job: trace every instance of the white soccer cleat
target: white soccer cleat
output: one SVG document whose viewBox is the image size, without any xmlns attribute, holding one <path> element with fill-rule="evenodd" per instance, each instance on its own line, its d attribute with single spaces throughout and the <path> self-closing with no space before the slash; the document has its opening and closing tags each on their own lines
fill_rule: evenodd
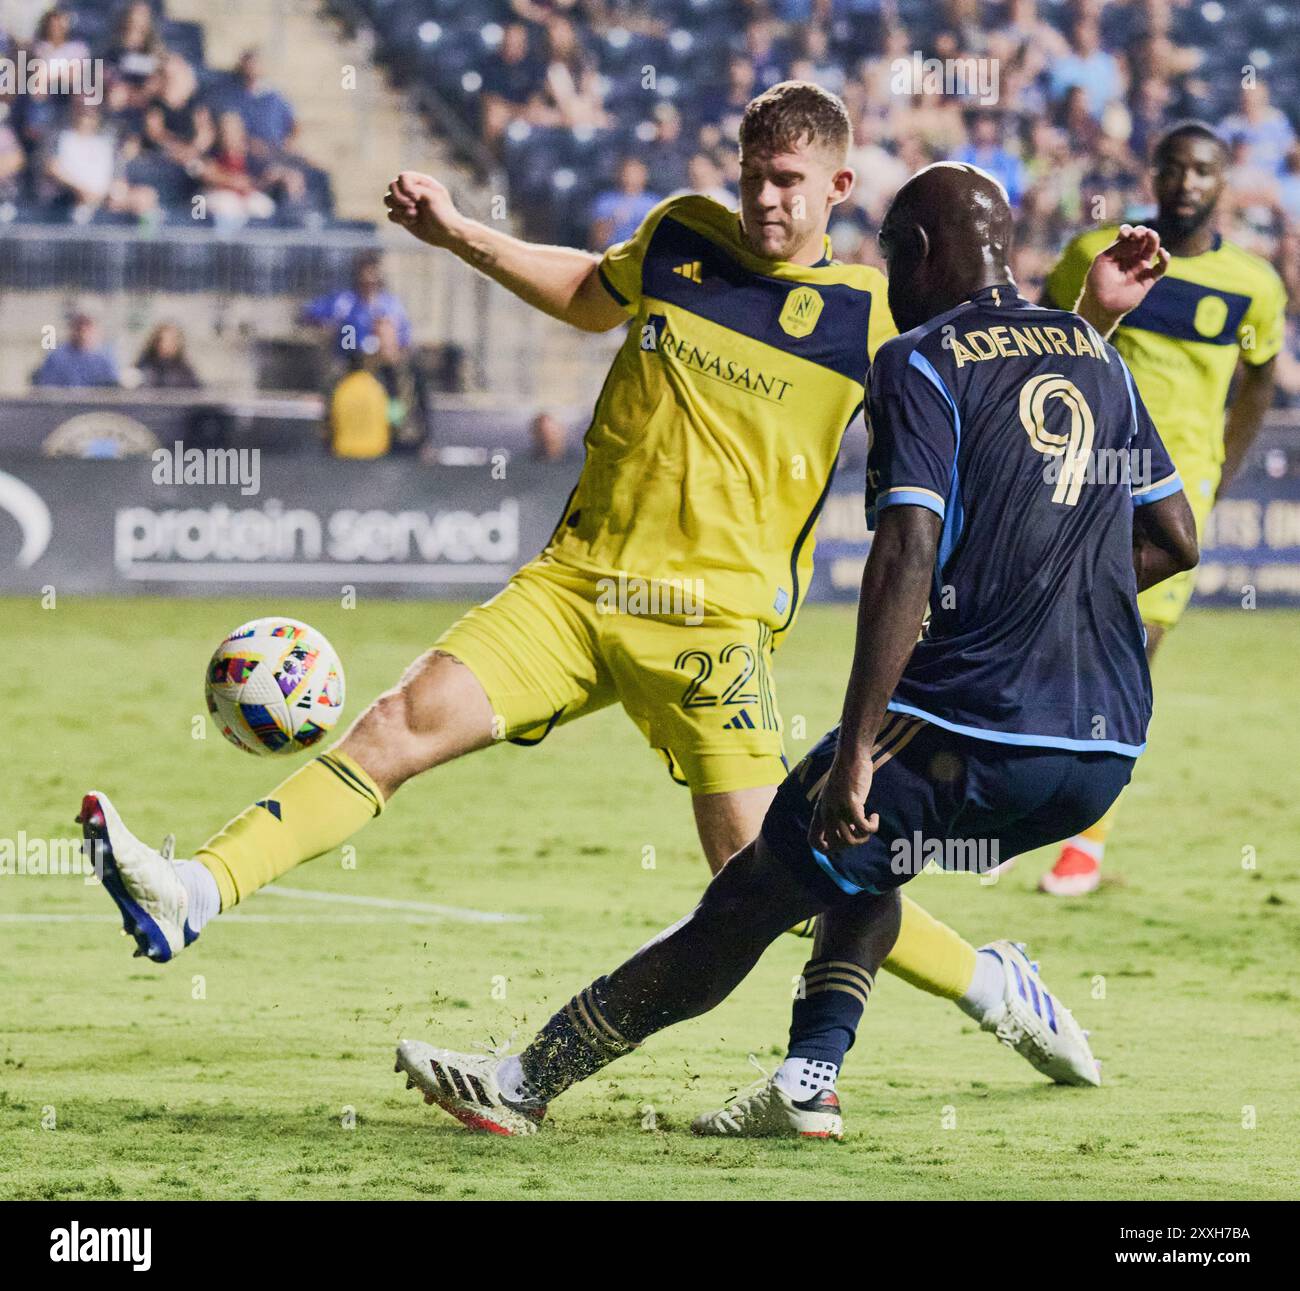
<svg viewBox="0 0 1300 1291">
<path fill-rule="evenodd" d="M 979 953 L 992 955 L 1002 966 L 1004 977 L 1004 1000 L 989 1010 L 981 1021 L 981 1029 L 994 1033 L 999 1040 L 1025 1058 L 1034 1068 L 1057 1083 L 1079 1086 L 1100 1086 L 1100 1065 L 1092 1054 L 1086 1035 L 1068 1010 L 1040 981 L 1037 964 L 1029 960 L 1021 944 L 1000 939 L 981 948 Z"/>
<path fill-rule="evenodd" d="M 420 1087 L 427 1104 L 436 1104 L 472 1130 L 506 1136 L 534 1134 L 545 1114 L 545 1106 L 537 1109 L 507 1102 L 494 1075 L 501 1059 L 489 1054 L 472 1055 L 435 1047 L 420 1041 L 402 1040 L 397 1049 L 395 1072 L 407 1074 L 407 1088 Z"/>
<path fill-rule="evenodd" d="M 82 825 L 84 842 L 93 861 L 102 863 L 101 880 L 121 911 L 125 933 L 133 937 L 137 944 L 136 957 L 144 956 L 158 963 L 167 962 L 199 936 L 186 923 L 190 897 L 175 869 L 170 853 L 173 840 L 169 837 L 161 851 L 145 845 L 127 829 L 107 796 L 94 790 L 83 797 L 78 823 Z"/>
<path fill-rule="evenodd" d="M 718 1109 L 698 1116 L 692 1121 L 691 1131 L 700 1136 L 765 1138 L 782 1137 L 841 1139 L 843 1134 L 842 1116 L 838 1097 L 833 1089 L 823 1089 L 807 1100 L 796 1102 L 775 1083 L 775 1076 L 766 1077 Z"/>
</svg>

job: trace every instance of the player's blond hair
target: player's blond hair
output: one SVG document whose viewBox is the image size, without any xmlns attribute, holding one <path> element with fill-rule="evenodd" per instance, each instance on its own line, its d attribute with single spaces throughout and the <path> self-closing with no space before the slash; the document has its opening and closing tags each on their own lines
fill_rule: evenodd
<svg viewBox="0 0 1300 1291">
<path fill-rule="evenodd" d="M 844 102 L 836 95 L 808 81 L 782 81 L 750 101 L 745 110 L 739 132 L 741 154 L 767 154 L 785 151 L 806 142 L 819 145 L 842 161 L 852 143 L 852 126 Z"/>
</svg>

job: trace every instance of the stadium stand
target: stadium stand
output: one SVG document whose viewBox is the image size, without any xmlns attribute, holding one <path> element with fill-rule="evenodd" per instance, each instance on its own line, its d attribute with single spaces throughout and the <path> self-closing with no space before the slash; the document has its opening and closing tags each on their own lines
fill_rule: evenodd
<svg viewBox="0 0 1300 1291">
<path fill-rule="evenodd" d="M 246 392 L 314 380 L 300 307 L 346 282 L 357 253 L 385 246 L 390 280 L 401 282 L 417 345 L 440 347 L 430 360 L 478 400 L 580 408 L 595 391 L 610 350 L 602 338 L 575 338 L 454 263 L 376 226 L 379 189 L 401 164 L 446 174 L 465 209 L 482 218 L 494 196 L 505 196 L 511 226 L 526 237 L 601 248 L 656 198 L 682 188 L 734 197 L 738 171 L 733 143 L 741 109 L 753 94 L 782 77 L 807 77 L 843 93 L 855 122 L 858 187 L 831 228 L 839 259 L 875 262 L 877 223 L 893 191 L 921 164 L 949 156 L 974 161 L 1001 176 L 1019 214 L 1017 277 L 1032 297 L 1067 237 L 1096 218 L 1140 217 L 1150 212 L 1143 162 L 1156 131 L 1189 113 L 1220 123 L 1235 152 L 1223 231 L 1276 263 L 1295 301 L 1300 298 L 1300 11 L 1292 4 L 1215 0 L 709 0 L 229 0 L 218 23 L 201 0 L 73 0 L 51 11 L 42 0 L 0 3 L 0 55 L 104 59 L 103 103 L 79 120 L 74 96 L 0 92 L 0 289 L 24 295 L 40 317 L 63 318 L 73 292 L 102 298 L 104 331 L 135 352 L 152 326 L 182 313 L 207 381 Z M 1000 73 L 991 97 L 907 91 L 895 83 L 900 60 L 986 58 Z M 34 365 L 29 335 L 19 349 L 13 321 L 0 321 L 0 389 L 23 386 Z M 1294 317 L 1278 373 L 1280 398 L 1300 405 L 1300 320 Z M 100 182 L 80 189 L 59 178 L 61 141 L 67 166 Z M 359 77 L 357 94 L 338 94 L 339 71 Z"/>
<path fill-rule="evenodd" d="M 1061 245 L 1104 204 L 1110 218 L 1140 218 L 1152 210 L 1143 167 L 1153 135 L 1174 119 L 1197 115 L 1219 123 L 1235 148 L 1232 190 L 1224 211 L 1227 235 L 1275 261 L 1294 299 L 1300 298 L 1300 152 L 1296 132 L 1300 102 L 1300 7 L 1243 0 L 797 0 L 666 0 L 650 5 L 624 0 L 331 0 L 331 7 L 375 31 L 377 53 L 398 85 L 419 85 L 429 115 L 467 145 L 462 157 L 501 166 L 529 237 L 597 248 L 627 158 L 643 159 L 651 177 L 642 197 L 658 198 L 707 173 L 735 189 L 734 141 L 740 110 L 751 95 L 786 76 L 813 79 L 844 94 L 856 123 L 858 190 L 831 230 L 840 259 L 875 261 L 875 229 L 888 199 L 910 172 L 932 160 L 956 157 L 992 168 L 1013 189 L 1020 219 L 1017 277 L 1032 296 Z M 993 103 L 933 93 L 902 94 L 893 82 L 896 59 L 993 59 L 1001 72 Z M 1300 398 L 1300 335 L 1294 318 L 1279 383 L 1291 398 Z"/>
</svg>

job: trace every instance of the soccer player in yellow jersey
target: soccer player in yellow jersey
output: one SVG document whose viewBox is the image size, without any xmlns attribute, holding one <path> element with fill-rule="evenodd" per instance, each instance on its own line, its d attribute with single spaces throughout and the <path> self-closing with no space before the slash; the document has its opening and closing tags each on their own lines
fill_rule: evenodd
<svg viewBox="0 0 1300 1291">
<path fill-rule="evenodd" d="M 458 255 L 535 307 L 588 332 L 631 323 L 594 409 L 581 475 L 546 548 L 489 601 L 468 613 L 359 717 L 338 744 L 303 767 L 205 843 L 192 861 L 172 863 L 128 834 L 105 795 L 89 794 L 82 811 L 86 831 L 106 845 L 106 883 L 144 954 L 165 961 L 194 939 L 205 922 L 301 862 L 338 846 L 379 813 L 406 779 L 500 739 L 534 745 L 556 726 L 618 702 L 689 790 L 701 845 L 714 872 L 754 837 L 785 771 L 771 654 L 793 623 L 811 575 L 815 529 L 844 431 L 862 404 L 870 356 L 893 332 L 883 276 L 872 267 L 832 263 L 826 229 L 831 211 L 852 189 L 849 119 L 839 99 L 805 82 L 776 85 L 749 105 L 741 132 L 740 215 L 701 195 L 669 199 L 652 209 L 635 236 L 598 257 L 573 249 L 532 245 L 460 215 L 444 185 L 429 176 L 404 171 L 388 188 L 389 219 L 429 244 Z M 913 984 L 952 1000 L 1053 1079 L 1095 1085 L 1097 1068 L 1078 1029 L 1029 1033 L 1016 1007 L 1024 988 L 1006 955 L 980 954 L 954 932 L 906 900 L 901 934 L 887 966 Z"/>
<path fill-rule="evenodd" d="M 1154 227 L 1171 259 L 1167 270 L 1139 307 L 1123 318 L 1111 340 L 1129 366 L 1140 393 L 1181 476 L 1200 534 L 1217 498 L 1236 473 L 1273 399 L 1274 361 L 1283 344 L 1286 298 L 1281 279 L 1267 262 L 1224 239 L 1215 229 L 1215 210 L 1226 183 L 1227 148 L 1209 124 L 1187 120 L 1169 128 L 1154 145 L 1152 178 L 1158 205 Z M 1098 887 L 1105 844 L 1116 811 L 1112 809 L 1102 821 L 1065 843 L 1053 868 L 1041 877 L 1040 888 L 1055 895 L 1081 895 Z M 1069 244 L 1046 283 L 1046 304 L 1073 309 L 1095 254 L 1115 238 L 1112 226 L 1081 234 Z M 1153 658 L 1166 632 L 1176 625 L 1194 590 L 1194 571 L 1188 571 L 1144 592 L 1138 601 L 1147 632 L 1147 658 Z M 1238 385 L 1231 407 L 1226 407 L 1234 375 Z M 1089 320 L 1106 330 L 1100 317 Z"/>
</svg>

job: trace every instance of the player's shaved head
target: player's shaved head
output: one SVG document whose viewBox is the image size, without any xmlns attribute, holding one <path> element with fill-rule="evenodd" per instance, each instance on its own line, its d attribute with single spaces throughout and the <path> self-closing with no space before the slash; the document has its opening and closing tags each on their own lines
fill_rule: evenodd
<svg viewBox="0 0 1300 1291">
<path fill-rule="evenodd" d="M 888 267 L 890 309 L 899 328 L 904 332 L 951 308 L 984 286 L 1013 282 L 1007 263 L 1011 244 L 1013 219 L 1006 191 L 996 179 L 979 168 L 961 163 L 939 162 L 920 170 L 899 189 L 882 222 L 880 242 Z"/>
</svg>

